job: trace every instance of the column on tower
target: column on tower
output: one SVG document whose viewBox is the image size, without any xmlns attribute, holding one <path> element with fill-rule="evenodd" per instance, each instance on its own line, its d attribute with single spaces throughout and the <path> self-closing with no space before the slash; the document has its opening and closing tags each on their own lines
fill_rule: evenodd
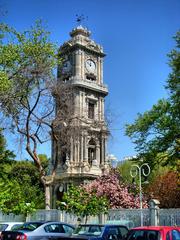
<svg viewBox="0 0 180 240">
<path fill-rule="evenodd" d="M 80 144 L 80 150 L 81 148 L 80 155 L 80 161 L 82 164 L 84 156 L 83 151 L 84 153 L 83 148 L 83 133 L 82 131 L 80 138 L 81 139 Z"/>
<path fill-rule="evenodd" d="M 75 64 L 76 62 L 75 67 L 75 74 L 76 76 L 80 76 L 81 74 L 81 51 L 79 48 L 77 51 L 76 49 L 75 56 Z"/>
<path fill-rule="evenodd" d="M 104 140 L 104 159 L 106 165 L 107 163 L 106 153 L 107 145 L 107 135 L 105 135 Z"/>
<path fill-rule="evenodd" d="M 74 162 L 76 166 L 77 164 L 77 143 L 75 139 L 74 144 Z"/>
<path fill-rule="evenodd" d="M 87 149 L 88 141 L 88 136 L 87 131 L 84 135 L 84 162 L 87 163 L 88 161 L 88 147 Z"/>
<path fill-rule="evenodd" d="M 70 148 L 70 163 L 72 163 L 74 159 L 74 149 L 73 142 L 73 138 L 71 135 L 70 143 L 71 141 Z"/>
<path fill-rule="evenodd" d="M 77 159 L 77 163 L 79 166 L 79 157 L 80 153 L 79 155 L 80 151 L 80 145 L 79 136 L 77 139 L 77 156 L 76 154 Z"/>
<path fill-rule="evenodd" d="M 100 97 L 100 118 L 101 122 L 103 119 L 102 115 L 103 116 L 102 108 L 103 102 L 102 104 L 103 99 L 104 98 Z"/>
<path fill-rule="evenodd" d="M 84 63 L 85 61 L 85 55 L 83 51 L 81 51 L 81 74 L 82 78 L 85 78 Z"/>
<path fill-rule="evenodd" d="M 76 62 L 76 54 L 75 51 L 72 55 L 72 62 L 73 66 L 75 66 Z M 72 75 L 75 76 L 76 72 L 76 68 L 77 67 L 73 67 L 72 71 Z"/>
<path fill-rule="evenodd" d="M 99 96 L 98 98 L 98 119 L 100 122 L 101 118 L 101 100 Z"/>
<path fill-rule="evenodd" d="M 106 149 L 106 137 L 103 133 L 101 136 L 101 164 L 104 165 L 105 163 L 105 159 L 106 155 L 105 157 Z"/>
<path fill-rule="evenodd" d="M 98 97 L 97 105 L 98 119 L 99 121 L 100 119 L 100 98 Z"/>
<path fill-rule="evenodd" d="M 81 100 L 82 106 L 81 104 L 81 109 L 82 113 L 81 111 L 81 117 L 85 116 L 84 115 L 84 93 L 82 91 L 81 96 Z"/>
<path fill-rule="evenodd" d="M 94 119 L 97 120 L 98 120 L 98 102 L 96 102 L 98 101 L 94 102 L 94 107 L 95 105 L 94 110 Z"/>
<path fill-rule="evenodd" d="M 75 91 L 74 100 L 74 107 L 75 105 L 74 110 L 74 115 L 79 117 L 80 113 L 80 97 L 78 91 Z"/>
<path fill-rule="evenodd" d="M 81 99 L 82 99 L 81 95 L 81 91 L 79 92 L 78 103 L 79 108 L 78 112 L 78 114 L 79 112 L 78 117 L 81 117 L 82 109 L 81 105 L 82 107 L 82 103 Z"/>
<path fill-rule="evenodd" d="M 79 97 L 79 116 L 80 118 L 83 117 L 84 113 L 83 115 L 84 102 L 84 99 L 83 92 L 80 92 Z"/>
<path fill-rule="evenodd" d="M 97 67 L 98 65 L 97 70 L 97 83 L 100 84 L 101 84 L 101 59 L 102 58 L 98 57 L 98 62 Z"/>
<path fill-rule="evenodd" d="M 100 141 L 101 147 L 101 156 L 100 163 L 101 165 L 104 164 L 103 158 L 104 154 L 104 139 L 102 135 L 101 137 L 101 143 Z"/>
<path fill-rule="evenodd" d="M 98 142 L 96 145 L 96 159 L 99 167 L 100 163 L 100 146 Z"/>
<path fill-rule="evenodd" d="M 102 98 L 102 107 L 101 111 L 102 117 L 101 119 L 103 122 L 104 118 L 104 98 Z"/>
<path fill-rule="evenodd" d="M 100 76 L 99 74 L 100 78 L 100 82 L 102 85 L 103 81 L 103 59 L 101 57 L 100 62 Z"/>
<path fill-rule="evenodd" d="M 75 160 L 75 142 L 73 138 L 73 162 L 75 166 L 76 161 Z"/>
</svg>

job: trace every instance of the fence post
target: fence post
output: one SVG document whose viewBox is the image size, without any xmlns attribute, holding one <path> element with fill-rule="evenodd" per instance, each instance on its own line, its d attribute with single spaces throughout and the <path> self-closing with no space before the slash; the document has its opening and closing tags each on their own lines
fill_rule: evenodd
<svg viewBox="0 0 180 240">
<path fill-rule="evenodd" d="M 98 218 L 99 224 L 105 224 L 105 223 L 107 219 L 107 215 L 104 213 L 102 213 L 98 215 Z"/>
<path fill-rule="evenodd" d="M 150 218 L 150 225 L 153 226 L 158 226 L 159 224 L 159 206 L 160 202 L 156 199 L 151 199 L 149 202 Z"/>
</svg>

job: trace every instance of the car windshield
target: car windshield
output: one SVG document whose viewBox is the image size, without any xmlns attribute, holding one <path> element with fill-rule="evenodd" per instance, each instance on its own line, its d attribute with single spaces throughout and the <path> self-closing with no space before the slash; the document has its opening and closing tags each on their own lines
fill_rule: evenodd
<svg viewBox="0 0 180 240">
<path fill-rule="evenodd" d="M 8 226 L 8 224 L 0 224 L 0 232 L 5 230 Z"/>
<path fill-rule="evenodd" d="M 24 230 L 33 231 L 37 228 L 43 224 L 44 223 L 37 222 L 33 222 L 31 223 L 27 223 L 23 224 L 20 228 L 17 229 L 19 230 Z"/>
<path fill-rule="evenodd" d="M 160 232 L 156 230 L 143 230 L 139 229 L 137 230 L 131 230 L 128 235 L 127 240 L 159 240 L 161 239 Z"/>
<path fill-rule="evenodd" d="M 81 225 L 79 226 L 75 229 L 75 230 L 73 234 L 76 235 L 85 235 L 100 236 L 102 233 L 104 228 L 103 226 L 93 225 Z"/>
<path fill-rule="evenodd" d="M 16 224 L 12 226 L 11 229 L 13 231 L 15 231 L 19 229 L 24 225 L 22 224 Z"/>
</svg>

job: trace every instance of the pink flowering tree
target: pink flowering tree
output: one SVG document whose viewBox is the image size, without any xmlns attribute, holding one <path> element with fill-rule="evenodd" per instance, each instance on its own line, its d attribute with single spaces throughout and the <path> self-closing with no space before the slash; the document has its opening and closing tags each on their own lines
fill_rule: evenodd
<svg viewBox="0 0 180 240">
<path fill-rule="evenodd" d="M 134 189 L 134 191 L 133 191 L 133 187 L 122 182 L 122 181 L 118 172 L 114 170 L 111 170 L 110 173 L 104 175 L 100 177 L 88 184 L 84 186 L 85 190 L 90 193 L 92 193 L 95 191 L 97 196 L 99 197 L 104 196 L 109 200 L 109 208 L 113 209 L 124 208 L 138 208 L 140 207 L 139 196 L 137 189 Z M 144 198 L 143 201 L 143 208 L 147 208 L 147 202 Z"/>
</svg>

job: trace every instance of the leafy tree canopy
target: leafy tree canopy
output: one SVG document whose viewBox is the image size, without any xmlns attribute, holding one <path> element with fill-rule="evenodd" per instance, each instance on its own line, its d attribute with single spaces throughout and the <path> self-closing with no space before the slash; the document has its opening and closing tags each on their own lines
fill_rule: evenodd
<svg viewBox="0 0 180 240">
<path fill-rule="evenodd" d="M 13 133 L 18 133 L 18 137 L 20 138 L 22 145 L 33 160 L 39 172 L 41 181 L 45 189 L 53 180 L 53 176 L 47 180 L 46 176 L 47 174 L 46 167 L 47 165 L 44 161 L 44 159 L 38 156 L 38 144 L 42 144 L 47 141 L 53 139 L 54 133 L 53 128 L 55 113 L 55 106 L 54 97 L 52 93 L 56 84 L 55 71 L 54 71 L 60 61 L 58 54 L 58 48 L 50 39 L 50 34 L 44 25 L 41 21 L 37 21 L 30 29 L 22 32 L 18 32 L 13 28 L 5 24 L 0 24 L 0 109 L 4 117 L 8 122 Z M 57 161 L 49 174 L 54 176 L 57 163 Z M 49 209 L 49 198 L 47 195 L 46 200 L 46 205 Z"/>
<path fill-rule="evenodd" d="M 39 173 L 33 162 L 27 161 L 17 161 L 13 160 L 14 154 L 5 148 L 5 139 L 1 130 L 0 135 L 0 209 L 5 213 L 23 214 L 27 215 L 27 212 L 31 212 L 36 209 L 44 208 L 44 190 L 43 186 L 40 181 Z"/>
<path fill-rule="evenodd" d="M 127 184 L 131 184 L 134 181 L 130 175 L 130 171 L 132 164 L 137 163 L 134 160 L 135 159 L 130 160 L 126 160 L 122 163 L 118 165 L 116 169 L 117 169 L 117 172 L 118 170 L 122 178 L 122 181 Z"/>
<path fill-rule="evenodd" d="M 32 195 L 28 197 L 32 199 L 28 202 L 27 203 L 27 198 L 25 197 L 25 191 L 24 190 L 16 180 L 14 180 L 12 181 L 1 182 L 0 185 L 0 210 L 7 214 L 12 213 L 17 214 L 15 215 L 22 214 L 26 215 L 28 213 L 26 212 L 31 212 L 35 210 L 35 204 L 31 197 L 34 195 Z M 29 192 L 26 194 L 30 194 L 34 192 L 33 191 Z M 25 187 L 26 189 L 26 183 L 24 183 Z"/>
<path fill-rule="evenodd" d="M 58 204 L 61 210 L 65 210 L 67 212 L 76 214 L 77 216 L 86 217 L 86 222 L 88 217 L 89 216 L 93 216 L 97 215 L 101 213 L 105 213 L 107 211 L 108 207 L 108 203 L 106 197 L 102 196 L 97 196 L 96 191 L 94 191 L 90 193 L 86 191 L 83 187 L 78 187 L 71 185 L 66 193 L 64 193 L 63 200 L 63 202 L 58 202 Z"/>
<path fill-rule="evenodd" d="M 152 169 L 156 164 L 176 166 L 176 168 L 179 166 L 180 152 L 180 103 L 179 99 L 180 93 L 180 53 L 179 49 L 180 45 L 180 32 L 178 32 L 175 38 L 177 45 L 175 49 L 173 49 L 169 55 L 169 64 L 172 70 L 167 80 L 166 85 L 166 89 L 168 90 L 169 96 L 167 99 L 160 99 L 156 104 L 152 106 L 152 109 L 142 114 L 139 113 L 136 120 L 131 124 L 126 125 L 126 135 L 130 137 L 135 145 L 135 147 L 139 154 L 139 157 L 144 159 L 150 164 Z"/>
<path fill-rule="evenodd" d="M 0 209 L 6 213 L 25 214 L 25 211 L 30 208 L 30 206 L 34 209 L 40 209 L 44 208 L 44 189 L 42 183 L 41 185 L 39 174 L 37 169 L 32 162 L 24 161 L 14 161 L 8 164 L 2 164 L 5 171 L 1 174 L 3 178 L 0 178 L 1 185 L 0 188 Z"/>
<path fill-rule="evenodd" d="M 3 134 L 3 129 L 0 129 L 0 164 L 13 160 L 15 157 L 14 153 L 13 152 L 8 150 L 7 148 L 6 150 L 6 141 Z"/>
</svg>

